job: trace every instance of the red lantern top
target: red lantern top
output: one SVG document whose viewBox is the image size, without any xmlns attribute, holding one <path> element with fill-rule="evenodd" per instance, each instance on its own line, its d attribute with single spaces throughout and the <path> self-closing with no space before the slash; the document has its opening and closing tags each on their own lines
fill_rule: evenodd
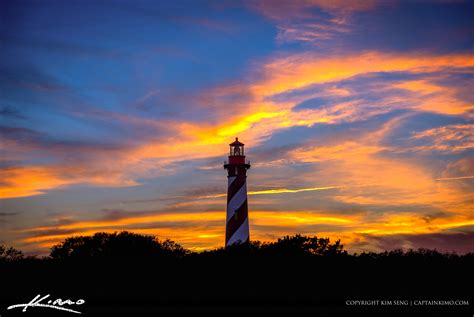
<svg viewBox="0 0 474 317">
<path fill-rule="evenodd" d="M 229 144 L 230 148 L 229 161 L 224 164 L 224 168 L 226 168 L 226 169 L 230 166 L 240 165 L 244 167 L 246 169 L 250 168 L 250 163 L 245 161 L 244 144 L 238 141 L 238 138 L 236 137 L 234 142 L 233 142 Z"/>
</svg>

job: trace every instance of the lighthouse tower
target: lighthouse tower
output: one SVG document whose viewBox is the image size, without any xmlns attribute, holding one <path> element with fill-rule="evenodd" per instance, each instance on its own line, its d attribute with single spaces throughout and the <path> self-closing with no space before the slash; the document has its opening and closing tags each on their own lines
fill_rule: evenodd
<svg viewBox="0 0 474 317">
<path fill-rule="evenodd" d="M 244 144 L 238 141 L 237 137 L 234 142 L 230 144 L 230 153 L 228 159 L 224 166 L 228 173 L 227 211 L 226 224 L 226 234 L 225 243 L 226 247 L 236 244 L 243 244 L 249 242 L 249 231 L 248 208 L 247 197 L 246 176 L 246 172 L 250 167 L 249 162 L 245 162 L 244 148 Z"/>
</svg>

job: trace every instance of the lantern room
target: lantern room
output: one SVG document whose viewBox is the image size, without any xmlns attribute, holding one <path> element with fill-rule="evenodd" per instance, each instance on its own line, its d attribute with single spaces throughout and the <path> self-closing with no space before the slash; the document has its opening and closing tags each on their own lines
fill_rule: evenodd
<svg viewBox="0 0 474 317">
<path fill-rule="evenodd" d="M 228 145 L 230 146 L 229 158 L 228 162 L 224 162 L 224 168 L 227 168 L 226 169 L 231 165 L 237 165 L 245 169 L 249 169 L 250 167 L 250 163 L 245 161 L 244 144 L 238 141 L 238 138 L 236 137 L 234 142 Z"/>
<path fill-rule="evenodd" d="M 229 144 L 230 148 L 230 155 L 228 156 L 245 156 L 244 153 L 244 144 L 238 141 L 238 140 L 237 136 L 235 140 L 233 143 Z"/>
</svg>

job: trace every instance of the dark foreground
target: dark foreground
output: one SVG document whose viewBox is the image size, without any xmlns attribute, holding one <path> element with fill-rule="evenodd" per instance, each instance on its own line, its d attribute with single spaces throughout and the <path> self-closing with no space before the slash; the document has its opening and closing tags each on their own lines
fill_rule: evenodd
<svg viewBox="0 0 474 317">
<path fill-rule="evenodd" d="M 293 245 L 266 249 L 252 247 L 225 251 L 221 250 L 202 254 L 163 254 L 152 256 L 127 256 L 111 253 L 106 256 L 73 256 L 66 254 L 53 258 L 0 261 L 1 287 L 0 316 L 71 316 L 76 314 L 44 307 L 29 307 L 25 313 L 21 308 L 7 309 L 9 305 L 28 303 L 38 294 L 51 296 L 45 300 L 68 299 L 75 302 L 80 299 L 86 301 L 81 305 L 63 305 L 79 312 L 84 316 L 173 316 L 179 314 L 193 315 L 202 313 L 213 314 L 265 315 L 279 313 L 290 316 L 422 316 L 474 316 L 474 255 L 459 256 L 447 255 L 425 250 L 406 253 L 394 252 L 381 254 L 349 255 L 342 250 L 327 252 L 309 252 Z"/>
</svg>

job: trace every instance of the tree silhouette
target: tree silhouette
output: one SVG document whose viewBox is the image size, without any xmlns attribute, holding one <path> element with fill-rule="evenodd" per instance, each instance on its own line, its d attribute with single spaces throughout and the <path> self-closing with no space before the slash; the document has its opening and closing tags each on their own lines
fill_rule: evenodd
<svg viewBox="0 0 474 317">
<path fill-rule="evenodd" d="M 1 245 L 0 246 L 0 260 L 5 261 L 15 261 L 20 260 L 24 258 L 23 252 L 12 247 L 6 248 L 5 246 Z"/>
<path fill-rule="evenodd" d="M 276 242 L 263 244 L 261 248 L 264 252 L 268 253 L 284 255 L 305 255 L 320 256 L 343 255 L 347 255 L 347 254 L 339 240 L 332 244 L 330 242 L 330 238 L 324 238 L 310 237 L 298 234 L 291 236 L 286 236 L 277 240 Z"/>
<path fill-rule="evenodd" d="M 100 257 L 104 258 L 113 257 L 165 257 L 180 258 L 186 255 L 189 251 L 185 250 L 182 246 L 170 240 L 161 241 L 153 236 L 147 235 L 141 235 L 124 231 L 119 233 L 105 233 L 103 232 L 97 233 L 92 236 L 87 236 L 71 237 L 60 243 L 52 247 L 50 257 L 54 259 L 83 258 L 95 258 Z"/>
<path fill-rule="evenodd" d="M 148 308 L 160 315 L 160 308 L 169 307 L 168 312 L 173 312 L 178 306 L 199 307 L 233 305 L 291 305 L 291 310 L 298 305 L 306 307 L 325 307 L 335 304 L 344 309 L 345 300 L 353 298 L 398 298 L 402 293 L 404 298 L 415 298 L 421 295 L 425 298 L 465 298 L 466 293 L 458 291 L 464 287 L 471 287 L 474 282 L 474 253 L 462 255 L 441 253 L 435 250 L 422 249 L 405 251 L 401 249 L 376 253 L 348 254 L 339 240 L 333 242 L 326 238 L 301 235 L 285 236 L 273 242 L 253 241 L 247 244 L 201 252 L 192 252 L 170 240 L 160 240 L 152 236 L 125 232 L 105 233 L 101 232 L 90 236 L 78 236 L 68 238 L 53 247 L 49 257 L 35 258 L 24 256 L 19 250 L 0 246 L 0 281 L 9 288 L 1 298 L 7 303 L 16 303 L 18 295 L 42 285 L 51 293 L 81 298 L 86 295 L 88 303 L 102 303 L 85 307 L 88 315 L 104 316 L 103 305 L 107 305 L 107 312 L 120 315 L 128 306 L 130 315 L 136 315 L 136 309 Z"/>
<path fill-rule="evenodd" d="M 247 244 L 229 246 L 225 248 L 219 248 L 214 250 L 202 252 L 202 255 L 213 256 L 219 256 L 224 255 L 236 257 L 255 256 L 322 256 L 327 257 L 339 255 L 347 255 L 347 251 L 338 239 L 335 243 L 331 243 L 329 238 L 319 238 L 315 236 L 311 237 L 303 235 L 297 234 L 293 236 L 285 236 L 274 242 L 267 242 L 263 243 L 255 240 Z"/>
</svg>

